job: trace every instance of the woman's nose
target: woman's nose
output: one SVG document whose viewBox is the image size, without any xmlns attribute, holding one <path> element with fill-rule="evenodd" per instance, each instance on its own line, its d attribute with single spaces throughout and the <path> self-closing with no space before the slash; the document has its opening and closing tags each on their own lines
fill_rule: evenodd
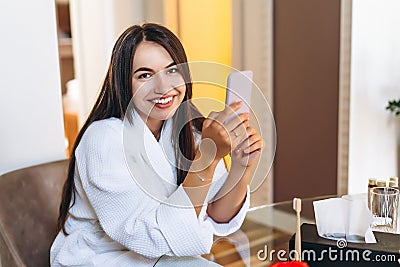
<svg viewBox="0 0 400 267">
<path fill-rule="evenodd" d="M 156 81 L 155 88 L 154 90 L 156 94 L 164 94 L 174 88 L 174 87 L 171 82 L 169 78 L 168 80 L 167 74 L 166 76 L 163 72 L 161 72 L 156 75 Z"/>
</svg>

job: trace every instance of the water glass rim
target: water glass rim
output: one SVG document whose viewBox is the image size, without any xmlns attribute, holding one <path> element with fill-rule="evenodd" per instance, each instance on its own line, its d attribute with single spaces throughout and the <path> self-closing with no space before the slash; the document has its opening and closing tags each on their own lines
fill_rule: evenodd
<svg viewBox="0 0 400 267">
<path fill-rule="evenodd" d="M 399 189 L 391 187 L 375 187 L 370 189 L 371 193 L 377 195 L 383 195 L 392 196 L 399 195 Z M 378 189 L 379 190 L 384 190 L 381 192 L 376 192 L 374 191 Z"/>
</svg>

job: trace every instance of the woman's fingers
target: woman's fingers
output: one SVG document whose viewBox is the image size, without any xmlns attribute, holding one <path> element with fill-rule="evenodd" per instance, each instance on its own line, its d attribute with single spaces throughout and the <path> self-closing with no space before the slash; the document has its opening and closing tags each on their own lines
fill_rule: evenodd
<svg viewBox="0 0 400 267">
<path fill-rule="evenodd" d="M 248 113 L 244 113 L 237 116 L 233 116 L 235 117 L 232 119 L 226 124 L 225 125 L 228 131 L 232 131 L 233 130 L 239 126 L 241 126 L 246 120 L 248 121 L 250 117 L 250 114 Z"/>
<path fill-rule="evenodd" d="M 229 133 L 234 144 L 234 146 L 236 146 L 246 138 L 246 130 L 249 124 L 249 115 L 248 113 L 244 113 L 234 117 L 229 123 L 225 125 L 225 126 Z"/>
<path fill-rule="evenodd" d="M 218 159 L 223 157 L 229 153 L 232 149 L 232 139 L 230 133 L 226 128 L 224 124 L 218 119 L 221 113 L 222 112 L 211 112 L 208 117 L 203 124 L 202 135 L 202 139 L 209 139 L 208 142 L 211 141 L 214 143 L 216 149 L 215 156 Z M 208 153 L 210 151 L 204 151 L 204 153 Z"/>
<path fill-rule="evenodd" d="M 246 124 L 248 124 L 248 121 L 244 121 L 243 123 L 231 131 L 228 133 L 230 133 L 230 137 L 232 141 L 232 146 L 233 148 L 238 147 L 238 145 L 248 138 L 248 135 L 246 129 Z"/>
<path fill-rule="evenodd" d="M 237 148 L 235 149 L 240 149 L 240 150 L 244 149 L 248 146 L 252 144 L 250 142 L 249 144 L 250 138 L 250 137 L 256 134 L 258 134 L 257 133 L 253 127 L 247 125 L 242 134 L 242 128 L 237 127 L 239 128 L 233 130 L 233 132 L 235 132 L 237 131 L 241 133 L 240 138 L 237 139 L 235 145 L 233 146 Z M 248 123 L 247 121 L 246 124 Z"/>
<path fill-rule="evenodd" d="M 262 146 L 262 142 L 260 136 L 253 127 L 249 126 L 249 120 L 250 114 L 248 113 L 232 116 L 241 106 L 243 102 L 237 102 L 227 106 L 222 112 L 211 112 L 203 124 L 202 139 L 209 138 L 214 142 L 217 148 L 217 156 L 223 156 L 227 153 L 231 152 L 234 148 L 244 154 L 250 154 L 257 150 L 261 150 Z M 224 122 L 228 122 L 225 125 Z M 244 152 L 245 148 L 247 152 Z"/>
<path fill-rule="evenodd" d="M 225 107 L 225 109 L 218 113 L 216 120 L 223 124 L 224 124 L 227 119 L 236 111 L 240 109 L 240 108 L 243 104 L 243 102 L 241 101 L 233 103 L 230 105 Z"/>
<path fill-rule="evenodd" d="M 252 166 L 256 161 L 260 157 L 263 146 L 263 140 L 258 132 L 252 127 L 248 126 L 244 134 L 244 140 L 235 147 L 232 154 L 232 164 L 239 164 L 244 167 Z"/>
<path fill-rule="evenodd" d="M 242 149 L 244 153 L 249 154 L 256 150 L 261 150 L 263 147 L 263 141 L 260 135 L 256 131 L 253 127 L 248 127 L 246 132 L 247 136 L 245 137 L 247 137 L 238 147 L 241 151 Z"/>
<path fill-rule="evenodd" d="M 234 147 L 236 146 L 245 139 L 246 128 L 248 127 L 250 114 L 249 113 L 245 113 L 235 116 L 235 112 L 244 104 L 240 101 L 232 104 L 228 106 L 223 110 L 219 112 L 211 112 L 208 117 L 205 121 L 203 125 L 203 129 L 211 126 L 218 132 L 221 137 L 229 137 Z M 228 123 L 224 124 L 228 120 L 226 119 L 230 119 Z"/>
<path fill-rule="evenodd" d="M 210 112 L 209 116 L 206 119 L 203 125 L 204 127 L 208 127 L 215 121 L 219 122 L 220 124 L 224 124 L 227 118 L 228 118 L 243 105 L 243 102 L 239 101 L 239 102 L 232 103 L 231 105 L 225 107 L 225 109 L 219 112 Z M 229 131 L 235 127 L 234 123 L 239 124 L 242 117 L 245 119 L 246 115 L 240 116 L 239 114 L 240 118 L 236 118 L 239 116 L 235 116 L 234 121 L 231 125 L 231 129 L 228 128 L 227 131 Z"/>
<path fill-rule="evenodd" d="M 214 120 L 216 120 L 217 116 L 218 116 L 218 112 L 210 112 L 210 113 L 206 119 L 203 124 L 203 127 L 209 127 Z"/>
<path fill-rule="evenodd" d="M 260 151 L 262 149 L 263 145 L 263 144 L 262 140 L 259 140 L 249 146 L 242 151 L 247 154 L 251 154 L 253 152 L 257 150 Z"/>
</svg>

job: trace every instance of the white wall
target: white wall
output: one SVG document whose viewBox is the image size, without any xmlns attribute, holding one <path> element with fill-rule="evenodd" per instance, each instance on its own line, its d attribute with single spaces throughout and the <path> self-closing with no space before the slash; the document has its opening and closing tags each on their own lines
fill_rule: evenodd
<svg viewBox="0 0 400 267">
<path fill-rule="evenodd" d="M 385 109 L 388 99 L 400 98 L 400 18 L 399 14 L 400 6 L 400 1 L 394 0 L 377 1 L 373 0 L 353 0 L 351 62 L 350 134 L 349 147 L 349 174 L 348 189 L 349 193 L 366 192 L 367 178 L 373 177 L 386 179 L 390 176 L 397 175 L 397 164 L 398 156 L 396 152 L 396 126 L 395 119 Z"/>
<path fill-rule="evenodd" d="M 79 0 L 70 0 L 70 7 L 74 57 L 75 76 L 81 93 L 80 122 L 82 124 L 92 108 L 107 70 L 111 55 L 112 49 L 117 38 L 124 29 L 133 24 L 143 22 L 143 0 L 87 0 L 83 1 Z"/>
<path fill-rule="evenodd" d="M 54 1 L 40 1 L 23 0 L 19 1 L 0 1 L 0 34 L 1 38 L 0 51 L 0 69 L 1 73 L 0 86 L 0 174 L 16 169 L 41 163 L 65 158 L 64 139 L 59 68 Z"/>
</svg>

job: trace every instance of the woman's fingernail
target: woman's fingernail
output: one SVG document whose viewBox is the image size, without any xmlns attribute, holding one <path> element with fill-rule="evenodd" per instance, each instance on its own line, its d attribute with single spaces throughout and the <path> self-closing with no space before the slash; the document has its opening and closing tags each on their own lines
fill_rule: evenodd
<svg viewBox="0 0 400 267">
<path fill-rule="evenodd" d="M 235 150 L 235 153 L 238 154 L 240 153 L 240 148 L 239 148 Z"/>
<path fill-rule="evenodd" d="M 247 147 L 244 151 L 244 153 L 249 153 L 250 151 L 249 147 L 248 149 Z"/>
</svg>

